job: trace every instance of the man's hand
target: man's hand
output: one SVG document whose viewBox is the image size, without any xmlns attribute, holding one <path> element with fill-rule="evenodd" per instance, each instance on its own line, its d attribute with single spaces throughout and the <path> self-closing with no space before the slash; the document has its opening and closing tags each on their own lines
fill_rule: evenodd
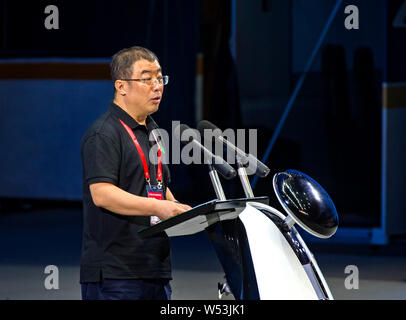
<svg viewBox="0 0 406 320">
<path fill-rule="evenodd" d="M 192 208 L 188 205 L 177 202 L 166 200 L 157 200 L 156 207 L 156 213 L 155 215 L 162 220 L 164 220 L 177 215 L 191 209 Z"/>
</svg>

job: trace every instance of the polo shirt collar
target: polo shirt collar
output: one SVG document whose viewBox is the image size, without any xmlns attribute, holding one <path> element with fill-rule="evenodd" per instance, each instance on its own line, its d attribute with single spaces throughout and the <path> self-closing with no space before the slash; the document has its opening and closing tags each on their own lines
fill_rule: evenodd
<svg viewBox="0 0 406 320">
<path fill-rule="evenodd" d="M 127 125 L 132 129 L 134 129 L 140 126 L 141 126 L 138 122 L 133 119 L 128 113 L 112 101 L 110 104 L 110 110 L 120 119 Z M 146 123 L 147 127 L 149 128 L 152 126 L 156 126 L 156 124 L 154 120 L 149 116 L 147 116 Z"/>
</svg>

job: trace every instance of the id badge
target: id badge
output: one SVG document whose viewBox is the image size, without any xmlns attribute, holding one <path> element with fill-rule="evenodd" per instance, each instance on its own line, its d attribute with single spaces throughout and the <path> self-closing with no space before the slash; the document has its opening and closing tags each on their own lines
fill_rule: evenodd
<svg viewBox="0 0 406 320">
<path fill-rule="evenodd" d="M 152 185 L 148 185 L 146 186 L 147 194 L 148 198 L 152 198 L 160 200 L 164 200 L 163 193 L 163 189 L 158 187 L 159 186 Z M 150 222 L 151 226 L 161 222 L 161 220 L 156 216 L 151 216 L 150 218 Z"/>
</svg>

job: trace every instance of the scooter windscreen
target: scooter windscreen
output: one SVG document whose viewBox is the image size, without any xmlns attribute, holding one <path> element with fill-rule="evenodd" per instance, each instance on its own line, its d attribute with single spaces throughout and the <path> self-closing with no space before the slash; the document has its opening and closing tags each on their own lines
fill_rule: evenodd
<svg viewBox="0 0 406 320">
<path fill-rule="evenodd" d="M 308 232 L 317 237 L 324 238 L 328 238 L 335 234 L 338 227 L 338 215 L 333 202 L 328 194 L 314 179 L 299 171 L 290 169 L 280 173 L 275 174 L 273 180 L 273 185 L 277 198 L 290 217 L 300 226 Z"/>
</svg>

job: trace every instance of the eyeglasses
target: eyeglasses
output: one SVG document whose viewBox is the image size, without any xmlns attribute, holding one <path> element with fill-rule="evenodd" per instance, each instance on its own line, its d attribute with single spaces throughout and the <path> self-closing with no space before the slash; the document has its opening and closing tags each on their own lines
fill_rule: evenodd
<svg viewBox="0 0 406 320">
<path fill-rule="evenodd" d="M 167 85 L 169 81 L 169 76 L 165 75 L 167 76 L 163 76 L 155 78 L 149 78 L 131 79 L 122 79 L 120 80 L 127 81 L 137 81 L 145 84 L 150 86 L 154 86 L 156 82 L 161 86 L 163 85 Z"/>
</svg>

